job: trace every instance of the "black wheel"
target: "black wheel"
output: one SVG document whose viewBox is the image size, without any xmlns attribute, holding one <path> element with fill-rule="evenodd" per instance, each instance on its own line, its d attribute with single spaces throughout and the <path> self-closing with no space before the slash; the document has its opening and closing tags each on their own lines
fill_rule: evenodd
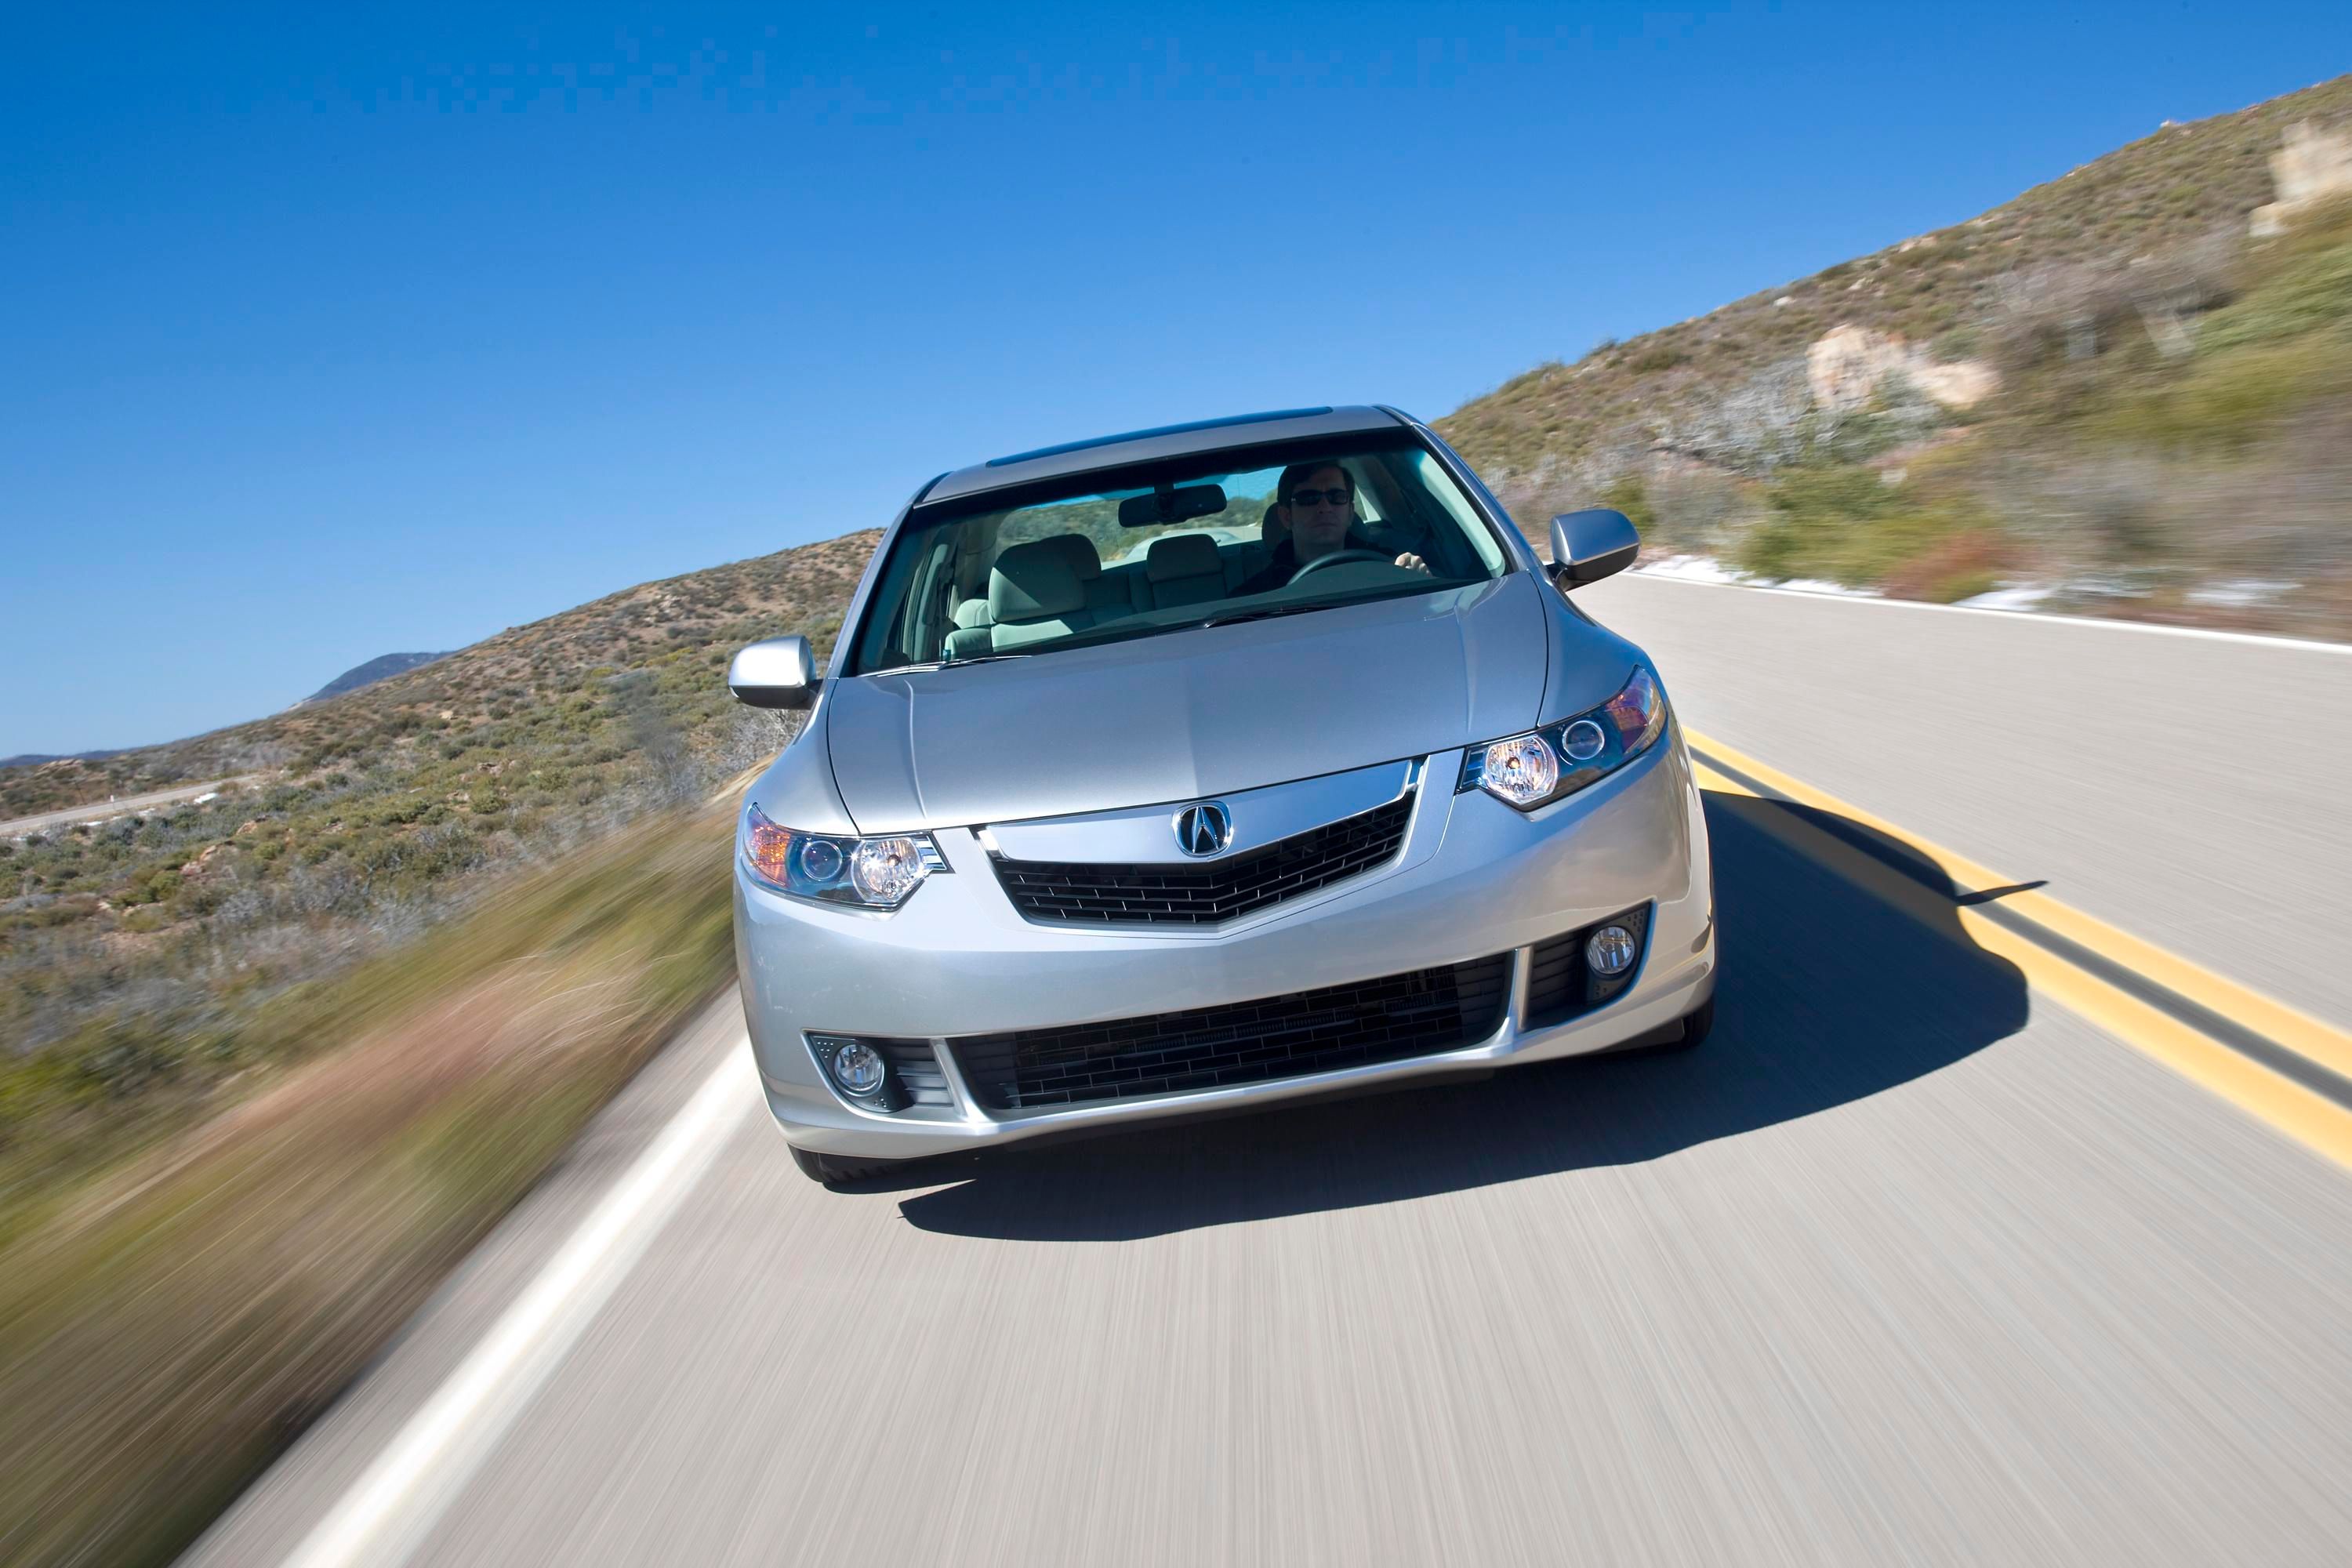
<svg viewBox="0 0 2352 1568">
<path fill-rule="evenodd" d="M 855 1181 L 890 1170 L 898 1163 L 887 1161 L 857 1161 L 810 1152 L 788 1143 L 794 1163 L 805 1176 L 828 1185 Z"/>
</svg>

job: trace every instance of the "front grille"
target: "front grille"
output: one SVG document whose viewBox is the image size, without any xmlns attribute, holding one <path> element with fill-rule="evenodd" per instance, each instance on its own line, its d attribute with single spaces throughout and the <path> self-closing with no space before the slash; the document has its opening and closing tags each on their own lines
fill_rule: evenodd
<svg viewBox="0 0 2352 1568">
<path fill-rule="evenodd" d="M 999 1111 L 1066 1106 L 1276 1079 L 1455 1049 L 1487 1038 L 1502 1022 L 1511 970 L 1511 954 L 1262 1000 L 1109 1022 L 965 1037 L 950 1042 L 969 1087 L 983 1105 Z"/>
<path fill-rule="evenodd" d="M 998 878 L 1017 910 L 1029 920 L 1055 923 L 1135 923 L 1213 924 L 1234 919 L 1357 875 L 1394 857 L 1402 845 L 1413 798 L 1411 793 L 1389 804 L 1230 858 L 1199 864 L 1092 864 L 992 859 Z"/>
<path fill-rule="evenodd" d="M 1603 1005 L 1623 992 L 1641 972 L 1645 956 L 1649 906 L 1643 905 L 1536 944 L 1531 952 L 1525 1027 L 1538 1028 L 1561 1023 Z M 1612 923 L 1625 926 L 1636 940 L 1637 959 L 1623 974 L 1609 979 L 1592 973 L 1587 963 L 1583 949 L 1591 932 Z"/>
</svg>

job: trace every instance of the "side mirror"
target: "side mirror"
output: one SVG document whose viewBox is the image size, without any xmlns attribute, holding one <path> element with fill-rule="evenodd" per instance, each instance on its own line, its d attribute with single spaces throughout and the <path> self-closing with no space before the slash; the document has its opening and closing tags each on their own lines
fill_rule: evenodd
<svg viewBox="0 0 2352 1568">
<path fill-rule="evenodd" d="M 1551 576 L 1563 591 L 1599 581 L 1633 564 L 1639 552 L 1639 537 L 1633 524 L 1620 510 L 1592 509 L 1555 516 L 1550 523 Z"/>
<path fill-rule="evenodd" d="M 806 637 L 795 635 L 766 639 L 744 647 L 732 658 L 727 679 L 730 690 L 740 702 L 757 708 L 799 710 L 812 706 L 822 682 L 814 671 L 812 651 Z"/>
</svg>

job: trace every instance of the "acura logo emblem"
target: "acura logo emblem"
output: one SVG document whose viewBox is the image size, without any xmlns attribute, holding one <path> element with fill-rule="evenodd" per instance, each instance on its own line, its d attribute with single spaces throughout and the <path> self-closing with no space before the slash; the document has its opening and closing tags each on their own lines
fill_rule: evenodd
<svg viewBox="0 0 2352 1568">
<path fill-rule="evenodd" d="M 1217 854 L 1229 844 L 1231 837 L 1230 811 L 1220 802 L 1204 802 L 1184 807 L 1174 818 L 1174 831 L 1180 849 L 1189 857 L 1204 857 Z"/>
</svg>

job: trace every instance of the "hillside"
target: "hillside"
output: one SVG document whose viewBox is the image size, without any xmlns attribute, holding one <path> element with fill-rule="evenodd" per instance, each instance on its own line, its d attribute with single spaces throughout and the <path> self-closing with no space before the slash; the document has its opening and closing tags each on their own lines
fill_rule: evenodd
<svg viewBox="0 0 2352 1568">
<path fill-rule="evenodd" d="M 446 652 L 412 652 L 383 655 L 346 670 L 315 692 L 288 706 L 291 709 L 320 702 L 446 657 Z M 0 772 L 49 763 L 100 762 L 136 751 L 164 751 L 169 743 L 146 748 L 130 747 L 95 750 L 71 754 L 25 753 L 0 759 Z M 71 792 L 80 775 L 73 769 L 60 769 L 46 781 L 18 781 L 28 794 L 43 790 Z M 66 805 L 89 797 L 77 797 L 73 800 L 59 800 L 57 805 Z"/>
<path fill-rule="evenodd" d="M 192 741 L 0 776 L 79 796 L 256 765 L 262 786 L 164 813 L 0 844 L 0 1560 L 163 1563 L 343 1386 L 566 1146 L 589 1116 L 724 983 L 732 963 L 726 875 L 733 814 L 711 797 L 789 737 L 783 718 L 734 706 L 722 687 L 725 659 L 740 642 L 797 629 L 826 644 L 877 536 L 871 531 L 627 590 L 341 696 Z"/>
<path fill-rule="evenodd" d="M 2251 217 L 2276 199 L 2290 138 L 2315 132 L 2323 165 L 2352 133 L 2352 76 L 2231 114 L 2163 129 L 1990 211 L 1565 363 L 1540 364 L 1438 422 L 1528 525 L 1577 504 L 1612 501 L 1634 512 L 1657 543 L 1723 555 L 1768 576 L 1821 576 L 1918 596 L 1951 598 L 2005 581 L 2052 583 L 2069 607 L 2352 636 L 2352 555 L 2341 532 L 2351 501 L 2352 231 L 2340 208 L 2315 203 L 2273 235 L 2256 237 Z"/>
<path fill-rule="evenodd" d="M 547 707 L 587 688 L 591 669 L 674 668 L 690 652 L 723 671 L 723 649 L 781 628 L 804 629 L 807 616 L 836 616 L 877 537 L 871 531 L 627 589 L 530 625 L 509 630 L 427 666 L 377 681 L 339 698 L 304 702 L 278 714 L 180 741 L 99 755 L 47 762 L 0 776 L 0 819 L 202 779 L 277 768 L 310 777 L 332 763 L 390 765 L 404 775 L 425 746 L 485 751 L 516 739 L 542 740 L 560 728 L 576 741 L 590 726 L 556 724 Z M 728 710 L 723 689 L 714 676 L 691 714 L 673 714 L 693 727 Z M 596 746 L 573 744 L 562 751 L 566 770 L 610 765 L 583 761 Z M 595 699 L 591 707 L 611 708 L 609 692 Z M 377 742 L 392 744 L 380 759 Z"/>
<path fill-rule="evenodd" d="M 152 1116 L 177 1116 L 252 1061 L 247 1022 L 272 998 L 401 945 L 511 874 L 566 858 L 654 812 L 702 801 L 724 780 L 772 753 L 789 734 L 780 719 L 733 705 L 722 684 L 726 659 L 741 642 L 798 629 L 826 644 L 877 536 L 869 531 L 625 590 L 346 694 L 205 736 L 89 761 L 62 760 L 0 776 L 0 816 L 226 774 L 260 773 L 261 786 L 156 815 L 0 843 L 0 1212 L 14 1172 L 68 1169 Z"/>
</svg>

